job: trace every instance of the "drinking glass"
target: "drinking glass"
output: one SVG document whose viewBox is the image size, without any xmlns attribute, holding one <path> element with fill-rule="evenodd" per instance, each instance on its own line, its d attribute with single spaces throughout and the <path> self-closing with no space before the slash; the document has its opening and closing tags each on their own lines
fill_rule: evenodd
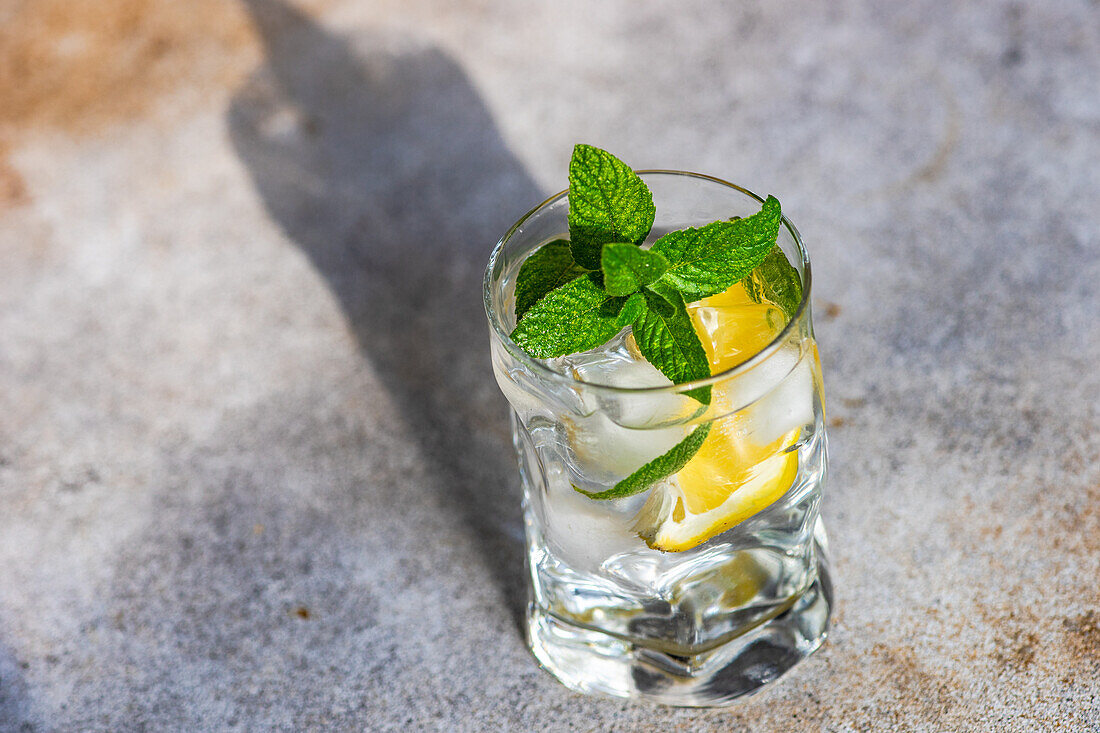
<svg viewBox="0 0 1100 733">
<path fill-rule="evenodd" d="M 514 294 L 517 273 L 524 259 L 544 243 L 568 236 L 568 196 L 562 191 L 528 213 L 503 236 L 491 255 L 484 279 L 484 301 L 489 322 L 494 375 L 508 401 L 522 487 L 530 594 L 527 616 L 528 644 L 541 665 L 571 689 L 683 706 L 721 706 L 772 681 L 820 647 L 827 633 L 833 604 L 825 533 L 819 511 L 827 464 L 821 371 L 810 312 L 810 262 L 797 229 L 784 217 L 777 244 L 801 281 L 801 302 L 790 317 L 769 309 L 774 336 L 762 349 L 706 380 L 685 385 L 657 384 L 639 371 L 651 368 L 630 354 L 628 329 L 599 350 L 549 361 L 532 359 L 508 337 L 515 325 Z M 728 439 L 729 445 L 709 452 L 721 457 L 690 476 L 698 492 L 735 496 L 739 509 L 688 541 L 660 540 L 651 527 L 655 511 L 662 510 L 673 527 L 691 506 L 659 506 L 668 486 L 619 499 L 595 500 L 577 490 L 604 491 L 705 424 L 711 425 L 707 441 Z M 763 199 L 744 188 L 707 176 L 682 171 L 639 171 L 654 196 L 657 220 L 644 246 L 669 231 L 758 212 Z M 714 396 L 707 407 L 687 393 L 708 384 Z"/>
</svg>

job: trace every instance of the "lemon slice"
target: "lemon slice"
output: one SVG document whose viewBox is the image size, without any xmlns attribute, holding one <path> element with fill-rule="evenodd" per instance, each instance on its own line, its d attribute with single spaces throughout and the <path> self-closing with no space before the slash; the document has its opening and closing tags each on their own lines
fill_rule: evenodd
<svg viewBox="0 0 1100 733">
<path fill-rule="evenodd" d="M 700 457 L 714 438 L 709 435 L 698 455 L 680 472 L 654 488 L 649 498 L 636 517 L 634 528 L 651 548 L 671 552 L 678 552 L 692 548 L 748 519 L 769 506 L 784 495 L 794 481 L 798 471 L 798 457 L 796 452 L 777 452 L 746 469 L 736 463 L 725 461 L 715 462 Z M 796 441 L 799 431 L 795 430 L 783 438 L 788 447 Z M 714 482 L 699 477 L 710 475 L 716 477 L 726 472 L 725 480 Z"/>
<path fill-rule="evenodd" d="M 791 450 L 801 433 L 797 428 L 763 445 L 755 432 L 752 407 L 713 421 L 710 433 L 695 456 L 676 474 L 657 485 L 635 519 L 634 528 L 651 548 L 667 551 L 682 551 L 696 546 L 738 524 L 773 504 L 789 489 L 798 472 L 798 452 Z M 786 324 L 781 310 L 767 303 L 754 303 L 740 285 L 688 307 L 715 374 L 733 367 L 765 348 Z M 719 415 L 736 409 L 730 390 L 716 384 L 712 394 L 712 404 Z"/>
<path fill-rule="evenodd" d="M 732 368 L 745 361 L 766 347 L 786 326 L 786 317 L 781 309 L 769 303 L 755 303 L 739 283 L 726 291 L 688 305 L 688 310 L 709 359 L 712 373 L 717 374 Z"/>
</svg>

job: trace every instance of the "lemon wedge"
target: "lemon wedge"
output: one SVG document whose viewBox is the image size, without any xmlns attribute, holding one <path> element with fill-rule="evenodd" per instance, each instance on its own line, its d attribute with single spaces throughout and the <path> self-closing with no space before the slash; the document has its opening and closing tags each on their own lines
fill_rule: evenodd
<svg viewBox="0 0 1100 733">
<path fill-rule="evenodd" d="M 793 430 L 769 442 L 761 443 L 753 425 L 753 409 L 737 411 L 713 422 L 711 430 L 698 452 L 679 472 L 657 485 L 637 516 L 633 527 L 651 548 L 673 552 L 690 549 L 757 514 L 783 496 L 794 481 L 798 471 L 798 454 L 793 449 L 801 430 Z M 765 348 L 785 326 L 783 311 L 767 303 L 754 303 L 739 284 L 728 290 L 688 306 L 714 373 L 730 369 Z M 711 400 L 717 414 L 734 411 L 733 396 L 721 385 L 715 385 Z"/>
<path fill-rule="evenodd" d="M 784 495 L 794 481 L 798 470 L 798 455 L 793 452 L 776 452 L 747 470 L 731 462 L 712 462 L 704 460 L 705 466 L 694 465 L 699 459 L 698 455 L 679 473 L 656 486 L 635 520 L 634 528 L 651 548 L 671 552 L 678 552 L 692 548 L 748 519 L 769 506 Z M 698 476 L 705 473 L 720 474 L 724 468 L 727 472 L 722 483 L 700 482 Z M 792 445 L 799 435 L 797 430 L 784 437 L 783 441 Z M 709 436 L 700 453 L 706 450 L 713 437 Z"/>
</svg>

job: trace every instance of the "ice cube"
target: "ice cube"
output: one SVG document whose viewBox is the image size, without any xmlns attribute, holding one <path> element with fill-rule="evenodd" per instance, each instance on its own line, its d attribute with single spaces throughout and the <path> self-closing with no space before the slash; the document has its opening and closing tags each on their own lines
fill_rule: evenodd
<svg viewBox="0 0 1100 733">
<path fill-rule="evenodd" d="M 573 488 L 569 477 L 557 466 L 549 470 L 546 501 L 544 505 L 545 533 L 548 542 L 554 545 L 558 556 L 577 570 L 594 573 L 607 558 L 645 546 L 636 533 L 631 528 L 631 519 L 637 503 L 628 500 L 598 501 L 582 495 Z"/>
<path fill-rule="evenodd" d="M 577 480 L 586 486 L 604 484 L 606 488 L 670 449 L 684 437 L 687 429 L 678 425 L 653 429 L 641 429 L 658 417 L 662 409 L 682 412 L 679 401 L 685 399 L 677 395 L 625 393 L 583 385 L 577 388 L 584 394 L 584 403 L 595 408 L 589 417 L 567 416 L 563 419 Z M 626 346 L 624 333 L 598 349 L 556 359 L 559 368 L 568 369 L 576 379 L 595 385 L 632 389 L 671 385 L 670 381 L 648 362 L 636 358 Z"/>
<path fill-rule="evenodd" d="M 649 362 L 637 357 L 626 344 L 627 332 L 623 332 L 607 344 L 592 351 L 567 356 L 556 360 L 556 368 L 587 384 L 633 390 L 671 386 L 672 382 Z M 663 427 L 689 419 L 699 407 L 699 403 L 688 397 L 671 392 L 617 392 L 612 390 L 580 386 L 580 390 L 585 393 L 584 403 L 603 413 L 612 421 L 624 427 L 642 429 Z"/>
<path fill-rule="evenodd" d="M 634 429 L 624 427 L 614 422 L 604 413 L 598 412 L 587 418 L 564 418 L 565 428 L 571 451 L 572 467 L 576 472 L 578 481 L 587 485 L 602 485 L 607 488 L 635 471 L 646 463 L 667 452 L 685 437 L 688 429 L 680 425 L 655 429 Z"/>
<path fill-rule="evenodd" d="M 768 395 L 753 406 L 752 419 L 755 429 L 768 439 L 774 439 L 793 430 L 814 422 L 813 400 L 814 396 L 813 361 L 811 354 L 807 353 L 790 372 Z"/>
<path fill-rule="evenodd" d="M 623 331 L 605 344 L 591 350 L 568 355 L 550 361 L 552 368 L 583 382 L 602 385 L 623 386 L 655 386 L 651 384 L 619 384 L 623 378 L 625 369 L 638 362 L 625 345 L 627 332 Z M 658 377 L 664 379 L 662 375 L 654 369 Z"/>
<path fill-rule="evenodd" d="M 510 356 L 500 344 L 494 342 L 492 346 L 492 364 L 497 383 L 508 401 L 525 424 L 534 414 L 551 414 L 555 412 L 569 411 L 588 415 L 595 409 L 595 405 L 587 405 L 584 401 L 582 392 L 574 385 L 562 380 L 554 380 L 545 375 L 535 373 L 532 368 Z"/>
<path fill-rule="evenodd" d="M 782 382 L 797 364 L 801 355 L 801 351 L 797 344 L 785 344 L 761 361 L 734 377 L 728 378 L 718 385 L 716 390 L 721 393 L 723 403 L 735 409 L 740 409 L 760 399 Z"/>
<path fill-rule="evenodd" d="M 744 392 L 737 397 L 753 397 L 756 389 L 767 390 L 743 411 L 745 435 L 758 445 L 767 445 L 796 429 L 814 422 L 814 360 L 811 351 L 806 351 L 801 359 L 782 375 L 784 364 L 777 363 L 774 369 L 764 369 L 759 376 L 759 384 L 751 385 L 754 393 Z M 781 357 L 781 361 L 790 364 L 790 354 L 785 350 L 772 355 Z M 769 380 L 762 378 L 765 372 Z M 795 355 L 797 350 L 791 349 Z"/>
</svg>

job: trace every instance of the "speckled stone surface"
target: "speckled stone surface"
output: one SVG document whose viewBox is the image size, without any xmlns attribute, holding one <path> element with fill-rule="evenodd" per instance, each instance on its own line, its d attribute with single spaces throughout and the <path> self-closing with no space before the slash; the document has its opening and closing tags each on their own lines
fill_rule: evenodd
<svg viewBox="0 0 1100 733">
<path fill-rule="evenodd" d="M 0 730 L 1035 731 L 1100 731 L 1100 7 L 1094 2 L 745 2 L 322 0 L 294 6 L 260 0 L 122 0 L 110 3 L 0 3 Z M 567 691 L 534 665 L 518 629 L 524 601 L 518 499 L 504 405 L 490 374 L 479 278 L 491 246 L 511 222 L 563 183 L 573 142 L 606 146 L 634 166 L 706 171 L 780 197 L 814 257 L 814 303 L 826 380 L 833 465 L 826 502 L 839 600 L 834 632 L 822 651 L 766 691 L 726 710 L 685 711 L 588 698 Z"/>
</svg>

